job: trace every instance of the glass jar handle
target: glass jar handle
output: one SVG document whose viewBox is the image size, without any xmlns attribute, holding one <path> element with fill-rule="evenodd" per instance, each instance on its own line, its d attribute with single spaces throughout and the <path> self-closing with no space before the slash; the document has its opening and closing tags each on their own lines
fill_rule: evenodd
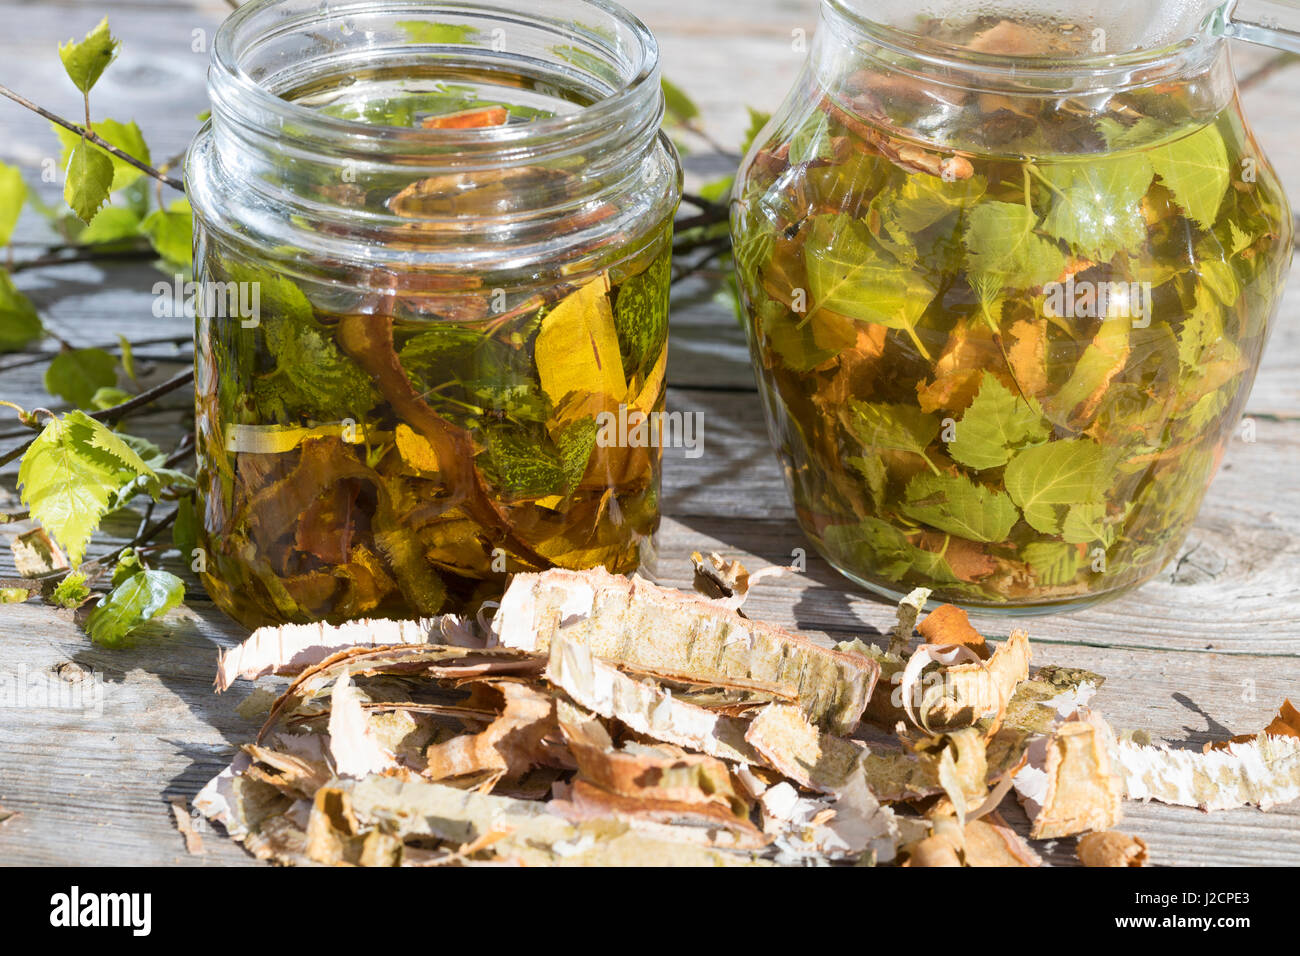
<svg viewBox="0 0 1300 956">
<path fill-rule="evenodd" d="M 1212 28 L 1222 36 L 1262 45 L 1293 53 L 1300 53 L 1300 3 L 1295 0 L 1232 0 L 1218 8 L 1213 16 Z"/>
</svg>

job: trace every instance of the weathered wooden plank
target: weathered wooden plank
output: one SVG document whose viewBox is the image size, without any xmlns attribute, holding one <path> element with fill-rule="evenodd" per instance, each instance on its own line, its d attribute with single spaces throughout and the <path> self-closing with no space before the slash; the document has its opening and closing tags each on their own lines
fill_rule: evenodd
<svg viewBox="0 0 1300 956">
<path fill-rule="evenodd" d="M 228 644 L 241 633 L 206 603 L 197 600 L 130 650 L 108 651 L 91 645 L 67 618 L 28 604 L 6 611 L 6 638 L 0 645 L 0 677 L 57 681 L 51 670 L 70 659 L 98 674 L 103 713 L 88 713 L 34 706 L 0 712 L 0 747 L 3 751 L 0 804 L 24 814 L 0 831 L 0 863 L 158 863 L 243 862 L 228 842 L 209 835 L 207 857 L 187 858 L 170 818 L 169 797 L 189 797 L 228 760 L 233 746 L 250 738 L 257 726 L 235 712 L 252 685 L 243 684 L 221 697 L 210 691 L 217 644 Z M 1115 649 L 1040 646 L 1035 662 L 1090 668 L 1108 678 L 1094 703 L 1117 728 L 1140 728 L 1195 749 L 1205 740 L 1259 728 L 1300 678 L 1300 661 L 1213 654 L 1189 655 Z M 1265 814 L 1248 809 L 1210 815 L 1183 808 L 1129 805 L 1124 827 L 1149 839 L 1161 864 L 1300 864 L 1300 807 L 1292 806 Z M 1069 863 L 1069 840 L 1051 858 Z M 824 642 L 846 635 L 809 632 Z"/>
</svg>

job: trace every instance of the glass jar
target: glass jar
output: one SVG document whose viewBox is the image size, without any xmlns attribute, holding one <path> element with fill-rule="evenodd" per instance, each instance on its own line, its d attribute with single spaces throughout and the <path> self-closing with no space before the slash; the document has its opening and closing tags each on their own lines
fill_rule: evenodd
<svg viewBox="0 0 1300 956">
<path fill-rule="evenodd" d="M 643 24 L 605 0 L 555 0 L 536 13 L 512 13 L 485 3 L 256 1 L 233 13 L 216 37 L 210 78 L 212 113 L 188 155 L 187 182 L 196 221 L 198 474 L 203 580 L 215 603 L 244 625 L 465 612 L 500 594 L 508 572 L 557 566 L 629 572 L 651 558 L 658 521 L 659 450 L 617 443 L 616 418 L 663 411 L 671 225 L 681 192 L 681 166 L 660 128 L 663 109 L 656 42 Z"/>
<path fill-rule="evenodd" d="M 865 5 L 824 0 L 821 27 L 804 74 L 745 159 L 734 193 L 732 227 L 750 344 L 769 428 L 801 526 L 824 556 L 849 579 L 891 598 L 923 586 L 943 600 L 983 610 L 1044 611 L 1109 598 L 1156 575 L 1183 543 L 1248 397 L 1291 258 L 1293 221 L 1283 191 L 1243 118 L 1229 59 L 1222 11 L 1201 23 L 1176 4 L 1136 4 L 1102 20 L 1054 18 L 1047 3 L 948 4 L 933 18 L 898 0 Z"/>
</svg>

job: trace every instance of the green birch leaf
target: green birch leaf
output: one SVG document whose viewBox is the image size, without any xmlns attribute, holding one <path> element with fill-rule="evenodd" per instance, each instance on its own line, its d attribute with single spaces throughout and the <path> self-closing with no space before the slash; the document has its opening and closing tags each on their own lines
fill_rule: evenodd
<svg viewBox="0 0 1300 956">
<path fill-rule="evenodd" d="M 75 407 L 91 407 L 97 391 L 115 385 L 117 360 L 110 354 L 100 349 L 62 350 L 48 366 L 44 376 L 45 389 L 51 394 L 60 397 Z"/>
<path fill-rule="evenodd" d="M 118 338 L 120 353 L 120 362 L 127 377 L 133 381 L 137 381 L 132 344 L 125 336 L 119 333 Z"/>
<path fill-rule="evenodd" d="M 1038 585 L 1054 587 L 1068 584 L 1076 578 L 1082 565 L 1081 557 L 1077 546 L 1060 542 L 1039 542 L 1025 544 L 1020 556 L 1032 568 Z"/>
<path fill-rule="evenodd" d="M 733 250 L 733 256 L 746 275 L 757 276 L 766 267 L 774 251 L 775 239 L 771 232 L 763 229 L 752 229 L 740 237 Z"/>
<path fill-rule="evenodd" d="M 8 273 L 0 268 L 0 353 L 21 350 L 31 343 L 40 339 L 44 332 L 43 326 L 34 306 L 28 298 L 15 287 Z"/>
<path fill-rule="evenodd" d="M 128 578 L 146 569 L 136 548 L 130 548 L 119 557 L 111 577 L 111 587 L 116 588 Z"/>
<path fill-rule="evenodd" d="M 1160 124 L 1148 117 L 1141 117 L 1128 127 L 1113 117 L 1103 117 L 1095 123 L 1111 150 L 1119 151 L 1148 144 L 1159 137 L 1161 132 Z"/>
<path fill-rule="evenodd" d="M 98 603 L 86 619 L 85 628 L 93 641 L 108 647 L 121 647 L 128 636 L 146 622 L 163 615 L 180 604 L 184 597 L 185 590 L 183 581 L 175 575 L 159 570 L 140 570 L 126 578 Z"/>
<path fill-rule="evenodd" d="M 849 566 L 869 568 L 887 579 L 899 580 L 913 567 L 914 559 L 910 552 L 915 549 L 897 528 L 881 520 L 868 517 L 855 524 L 832 525 L 823 530 L 822 539 L 828 551 Z"/>
<path fill-rule="evenodd" d="M 154 473 L 126 443 L 105 426 L 80 411 L 73 411 L 49 422 L 24 455 L 19 466 L 18 481 L 22 501 L 30 510 L 31 515 L 63 548 L 73 563 L 79 563 L 85 552 L 85 546 L 121 491 L 141 477 L 154 478 Z"/>
<path fill-rule="evenodd" d="M 1190 219 L 1206 230 L 1214 223 L 1231 179 L 1227 150 L 1221 135 L 1215 125 L 1209 125 L 1188 136 L 1152 150 L 1147 153 L 1157 175 Z"/>
<path fill-rule="evenodd" d="M 495 486 L 511 498 L 526 499 L 565 493 L 570 476 L 566 472 L 566 464 L 555 451 L 548 447 L 550 443 L 539 440 L 536 436 L 508 427 L 496 427 L 487 430 L 485 437 L 486 461 L 480 460 L 480 467 Z"/>
<path fill-rule="evenodd" d="M 111 243 L 133 238 L 141 234 L 141 221 L 134 211 L 121 206 L 107 206 L 94 219 L 78 236 L 78 242 L 87 245 Z"/>
<path fill-rule="evenodd" d="M 191 496 L 186 496 L 179 499 L 177 510 L 177 518 L 173 525 L 172 541 L 174 546 L 180 553 L 183 560 L 189 561 L 198 545 L 198 520 L 195 505 L 195 499 Z"/>
<path fill-rule="evenodd" d="M 321 422 L 334 422 L 349 417 L 359 422 L 377 404 L 371 378 L 338 348 L 331 333 L 317 321 L 305 296 L 290 282 L 261 284 L 261 323 L 268 349 L 276 362 L 276 371 L 255 380 L 254 397 L 265 413 L 281 424 L 304 418 Z"/>
<path fill-rule="evenodd" d="M 1130 351 L 1133 326 L 1133 319 L 1119 316 L 1102 322 L 1093 341 L 1083 352 L 1067 380 L 1057 392 L 1045 400 L 1045 409 L 1055 422 L 1064 426 L 1071 422 L 1077 409 L 1102 392 L 1123 368 Z"/>
<path fill-rule="evenodd" d="M 909 452 L 926 457 L 925 451 L 938 435 L 942 422 L 937 416 L 928 414 L 913 406 L 905 404 L 869 403 L 852 400 L 849 404 L 847 426 L 864 447 L 881 451 L 898 451 Z"/>
<path fill-rule="evenodd" d="M 832 155 L 831 130 L 829 116 L 825 113 L 819 110 L 795 133 L 790 142 L 788 161 L 792 164 L 800 164 L 828 158 Z"/>
<path fill-rule="evenodd" d="M 658 358 L 667 340 L 668 330 L 670 259 L 668 255 L 660 255 L 647 270 L 628 279 L 619 289 L 614 314 L 615 325 L 623 360 L 623 367 L 629 378 L 653 365 Z"/>
<path fill-rule="evenodd" d="M 89 598 L 91 593 L 85 575 L 79 572 L 71 572 L 64 577 L 56 587 L 51 597 L 51 601 L 57 606 L 72 609 L 78 608 Z"/>
<path fill-rule="evenodd" d="M 1061 536 L 1069 544 L 1100 545 L 1108 549 L 1113 542 L 1116 534 L 1115 526 L 1107 522 L 1107 508 L 1104 503 L 1072 504 L 1067 512 L 1062 525 Z"/>
<path fill-rule="evenodd" d="M 586 471 L 595 448 L 599 429 L 595 418 L 584 418 L 573 422 L 564 428 L 556 438 L 555 444 L 558 448 L 561 466 L 565 479 L 566 488 L 571 491 L 577 487 Z"/>
<path fill-rule="evenodd" d="M 780 356 L 783 362 L 792 369 L 802 372 L 812 370 L 837 355 L 837 350 L 824 347 L 817 341 L 814 328 L 805 323 L 801 323 L 783 306 L 774 300 L 764 299 L 757 304 L 755 318 L 765 340 L 765 344 Z"/>
<path fill-rule="evenodd" d="M 72 151 L 67 168 L 64 195 L 66 201 L 75 214 L 85 223 L 90 223 L 104 204 L 108 201 L 114 174 L 113 166 L 107 154 L 83 139 Z"/>
<path fill-rule="evenodd" d="M 981 175 L 962 180 L 946 181 L 940 177 L 925 175 L 910 175 L 896 188 L 883 190 L 872 200 L 871 207 L 899 243 L 911 243 L 916 233 L 923 232 L 953 215 L 972 206 L 985 192 L 987 182 Z"/>
<path fill-rule="evenodd" d="M 408 44 L 463 44 L 473 40 L 480 32 L 473 26 L 420 20 L 397 21 L 395 25 L 406 34 Z"/>
<path fill-rule="evenodd" d="M 917 521 L 962 538 L 980 542 L 999 542 L 1005 540 L 1019 518 L 1019 510 L 1009 497 L 978 484 L 963 476 L 921 474 L 912 478 L 907 485 L 906 500 L 901 506 L 903 513 Z"/>
<path fill-rule="evenodd" d="M 804 321 L 812 320 L 818 312 L 828 312 L 855 320 L 907 331 L 915 338 L 915 328 L 938 291 L 922 274 L 903 266 L 876 241 L 865 224 L 847 215 L 836 214 L 815 217 L 804 250 L 812 307 Z"/>
<path fill-rule="evenodd" d="M 94 131 L 97 136 L 127 154 L 147 164 L 151 162 L 151 155 L 140 128 L 134 121 L 122 123 L 112 119 L 103 119 L 95 122 Z M 143 171 L 91 142 L 90 149 L 108 159 L 113 169 L 113 178 L 110 191 L 115 193 L 132 185 L 145 175 Z M 75 149 L 83 141 L 80 135 L 57 124 L 50 124 L 63 146 L 62 163 L 66 167 Z"/>
<path fill-rule="evenodd" d="M 700 117 L 700 110 L 693 100 L 679 87 L 667 79 L 661 77 L 661 86 L 665 100 L 666 118 L 668 122 L 679 125 L 685 125 Z"/>
<path fill-rule="evenodd" d="M 1104 162 L 1070 163 L 1043 166 L 1040 171 L 1044 179 L 1054 187 L 1051 206 L 1043 220 L 1042 229 L 1057 239 L 1064 240 L 1083 256 L 1100 261 L 1108 261 L 1119 251 L 1133 248 L 1145 240 L 1148 231 L 1139 202 L 1150 187 L 1154 172 L 1151 162 L 1141 153 L 1109 158 Z"/>
<path fill-rule="evenodd" d="M 883 507 L 888 475 L 888 469 L 883 460 L 877 457 L 866 457 L 856 456 L 845 459 L 847 463 L 866 481 L 874 507 L 879 511 Z"/>
<path fill-rule="evenodd" d="M 1226 410 L 1230 403 L 1230 396 L 1221 389 L 1216 391 L 1203 395 L 1194 402 L 1188 410 L 1179 417 L 1187 422 L 1193 434 L 1200 434 Z"/>
<path fill-rule="evenodd" d="M 747 107 L 750 123 L 742 145 L 741 154 L 743 155 L 748 153 L 763 130 L 771 120 L 771 113 L 757 111 L 751 107 Z"/>
<path fill-rule="evenodd" d="M 1007 466 L 1004 475 L 1005 486 L 1013 501 L 1021 508 L 1028 523 L 1037 530 L 1046 534 L 1059 534 L 1066 506 L 1099 502 L 1103 493 L 1107 459 L 1105 450 L 1095 442 L 1085 439 L 1072 439 L 1031 447 L 1018 452 Z"/>
<path fill-rule="evenodd" d="M 823 531 L 822 539 L 827 551 L 849 567 L 865 568 L 887 580 L 901 581 L 910 574 L 915 574 L 929 582 L 944 585 L 955 585 L 960 583 L 946 559 L 941 555 L 918 548 L 909 542 L 898 528 L 880 519 L 868 517 L 855 524 L 829 526 Z"/>
<path fill-rule="evenodd" d="M 152 245 L 164 261 L 185 271 L 191 269 L 193 244 L 193 224 L 191 208 L 187 200 L 181 199 L 172 203 L 166 211 L 156 210 L 143 221 L 140 228 L 149 238 Z"/>
<path fill-rule="evenodd" d="M 1177 338 L 1179 360 L 1184 369 L 1195 371 L 1201 369 L 1206 363 L 1207 356 L 1222 339 L 1224 331 L 1223 309 L 1205 287 L 1197 288 L 1195 302 L 1192 310 L 1186 317 Z"/>
<path fill-rule="evenodd" d="M 117 406 L 127 401 L 132 397 L 131 393 L 116 387 L 109 386 L 98 388 L 91 399 L 89 406 L 98 412 Z"/>
<path fill-rule="evenodd" d="M 27 187 L 20 170 L 16 167 L 0 163 L 0 246 L 7 245 L 12 237 L 13 231 L 27 198 Z"/>
<path fill-rule="evenodd" d="M 1013 450 L 1023 445 L 1045 441 L 1050 436 L 1051 428 L 1036 401 L 1028 401 L 1002 384 L 995 376 L 985 372 L 977 395 L 955 428 L 955 439 L 947 445 L 950 456 L 959 463 L 975 469 L 988 469 L 1005 465 L 1010 459 Z"/>
<path fill-rule="evenodd" d="M 972 281 L 984 280 L 997 283 L 1008 289 L 1038 287 L 1059 278 L 1068 260 L 1057 244 L 1036 234 L 1037 219 L 1033 211 L 1022 204 L 990 201 L 978 205 L 968 213 L 963 242 L 967 250 L 967 268 Z"/>
<path fill-rule="evenodd" d="M 105 18 L 79 42 L 71 39 L 59 46 L 59 54 L 68 75 L 78 89 L 84 94 L 88 93 L 117 55 L 121 44 L 111 35 L 107 18 Z"/>
</svg>

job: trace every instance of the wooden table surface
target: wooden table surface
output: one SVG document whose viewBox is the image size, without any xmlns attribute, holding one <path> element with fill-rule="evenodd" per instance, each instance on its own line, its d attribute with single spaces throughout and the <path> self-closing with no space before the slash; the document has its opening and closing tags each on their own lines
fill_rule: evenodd
<svg viewBox="0 0 1300 956">
<path fill-rule="evenodd" d="M 133 649 L 113 652 L 91 644 L 65 613 L 33 603 L 0 607 L 0 681 L 27 687 L 25 699 L 0 694 L 0 806 L 20 814 L 0 826 L 0 864 L 251 864 L 236 844 L 208 831 L 203 855 L 187 856 L 169 803 L 191 797 L 255 731 L 258 723 L 237 713 L 249 684 L 218 697 L 210 691 L 217 648 L 246 636 L 209 603 L 189 573 L 187 602 Z M 1085 667 L 1109 678 L 1094 702 L 1116 728 L 1141 728 L 1185 747 L 1263 727 L 1286 695 L 1300 701 L 1300 301 L 1300 281 L 1293 281 L 1248 407 L 1256 441 L 1234 440 L 1189 540 L 1176 561 L 1137 593 L 1094 609 L 1029 621 L 1036 662 Z M 694 460 L 666 451 L 659 579 L 689 588 L 689 554 L 714 549 L 758 566 L 787 560 L 804 545 L 767 440 L 741 330 L 706 276 L 674 290 L 669 407 L 704 412 L 705 455 Z M 208 42 L 227 9 L 222 0 L 0 0 L 0 81 L 59 113 L 78 116 L 78 98 L 57 60 L 56 42 L 84 34 L 106 12 L 125 49 L 94 93 L 100 112 L 139 121 L 159 162 L 186 147 L 205 104 L 206 53 L 193 51 L 196 36 Z M 678 0 L 627 0 L 660 36 L 667 75 L 698 99 L 706 126 L 721 143 L 739 142 L 748 123 L 745 105 L 774 110 L 802 65 L 792 31 L 815 29 L 817 0 L 711 0 L 707 7 Z M 1266 813 L 1246 809 L 1209 815 L 1185 808 L 1126 803 L 1122 827 L 1147 839 L 1156 864 L 1300 864 L 1300 803 Z M 187 322 L 152 318 L 150 290 L 160 275 L 148 266 L 86 266 L 20 273 L 17 278 L 53 330 L 81 346 L 110 344 L 119 330 L 136 339 L 187 331 Z M 779 578 L 754 595 L 747 613 L 833 640 L 878 634 L 892 623 L 892 610 L 851 586 L 814 557 L 802 579 Z M 1286 183 L 1300 196 L 1300 68 L 1265 70 L 1244 93 L 1248 111 Z M 21 164 L 38 183 L 42 161 L 57 154 L 56 141 L 43 120 L 0 100 L 0 160 Z M 38 365 L 0 375 L 0 398 L 48 407 Z M 132 420 L 131 431 L 175 443 L 185 400 L 176 396 L 155 413 Z M 696 184 L 731 170 L 736 159 L 702 149 L 685 157 L 689 178 Z M 189 362 L 188 348 L 144 349 L 158 382 Z M 34 214 L 26 214 L 17 237 L 19 257 L 50 239 Z M 134 533 L 135 519 L 113 519 L 91 547 L 93 554 Z M 1249 76 L 1269 60 L 1269 54 L 1242 48 L 1236 57 L 1239 75 Z M 0 510 L 16 507 L 14 465 L 0 472 Z M 1072 863 L 1073 839 L 1046 847 L 1049 862 Z M 976 621 L 991 638 L 1005 637 L 1009 624 L 995 617 Z M 8 547 L 0 549 L 0 575 L 14 573 Z M 94 674 L 73 684 L 70 660 Z M 58 707 L 51 688 L 81 695 Z M 1004 806 L 1013 822 L 1024 820 L 1010 799 Z M 55 202 L 60 188 L 46 184 L 43 198 Z M 6 411 L 0 432 L 15 425 Z"/>
</svg>

